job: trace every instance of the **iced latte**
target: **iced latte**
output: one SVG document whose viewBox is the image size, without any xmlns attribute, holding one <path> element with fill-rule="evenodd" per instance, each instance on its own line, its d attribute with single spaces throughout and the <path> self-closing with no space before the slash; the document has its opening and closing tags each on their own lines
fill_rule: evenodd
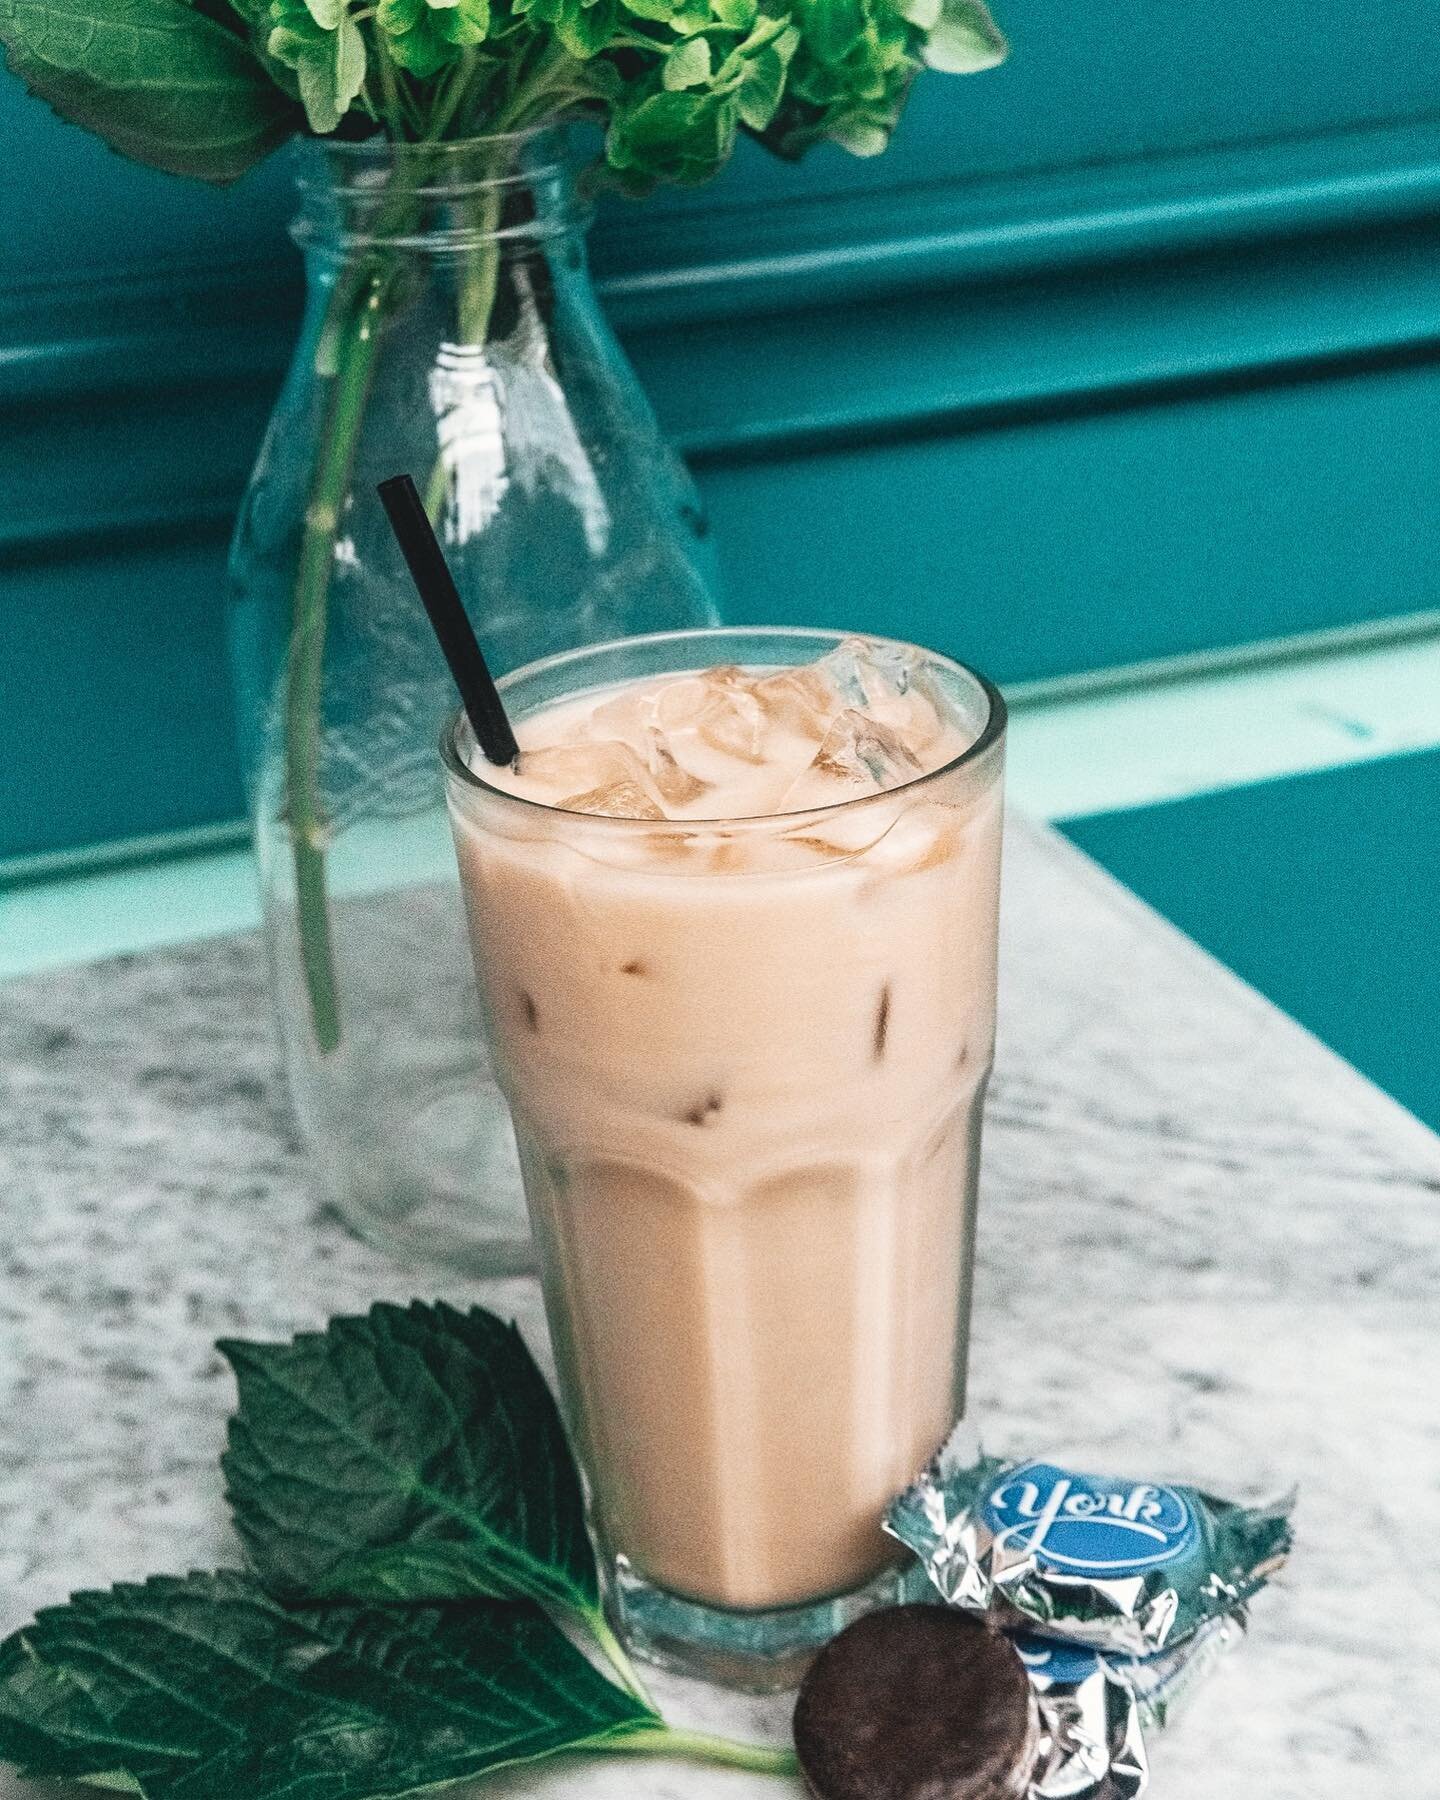
<svg viewBox="0 0 1440 1800">
<path fill-rule="evenodd" d="M 846 1598 L 883 1588 L 892 1553 L 879 1516 L 945 1437 L 962 1403 L 981 1097 L 992 1060 L 1003 722 L 999 695 L 961 666 L 906 646 L 809 632 L 722 630 L 625 641 L 534 665 L 502 683 L 522 751 L 514 770 L 485 765 L 461 720 L 447 737 L 451 806 L 487 1030 L 517 1131 L 563 1391 L 619 1616 L 641 1649 L 760 1685 L 845 1617 Z"/>
</svg>

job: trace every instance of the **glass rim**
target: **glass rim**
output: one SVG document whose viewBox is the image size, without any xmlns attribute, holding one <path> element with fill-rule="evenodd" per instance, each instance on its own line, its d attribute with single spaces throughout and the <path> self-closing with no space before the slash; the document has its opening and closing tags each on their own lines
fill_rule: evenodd
<svg viewBox="0 0 1440 1800">
<path fill-rule="evenodd" d="M 914 649 L 974 682 L 986 701 L 986 718 L 975 739 L 949 761 L 893 787 L 826 805 L 781 813 L 726 815 L 646 820 L 577 811 L 510 792 L 480 777 L 459 751 L 460 733 L 472 729 L 463 707 L 457 706 L 442 726 L 438 748 L 447 776 L 470 791 L 516 807 L 571 820 L 582 820 L 601 828 L 649 832 L 672 830 L 680 832 L 786 824 L 877 804 L 914 791 L 980 760 L 1004 735 L 1009 714 L 1002 692 L 988 677 L 968 664 L 922 645 L 873 633 L 846 632 L 823 627 L 719 625 L 648 633 L 573 648 L 527 663 L 499 678 L 496 684 L 501 693 L 522 679 L 588 659 L 620 645 L 639 647 L 709 641 L 722 636 L 747 636 L 758 640 L 806 638 L 833 646 L 851 636 L 891 648 Z"/>
<path fill-rule="evenodd" d="M 302 133 L 294 140 L 301 161 L 314 161 L 316 157 L 360 166 L 366 162 L 432 160 L 445 164 L 482 150 L 518 148 L 551 137 L 562 138 L 577 121 L 574 117 L 553 116 L 510 131 L 484 132 L 427 142 L 389 137 L 382 129 L 360 138 L 318 137 Z"/>
<path fill-rule="evenodd" d="M 311 209 L 329 204 L 367 205 L 385 200 L 388 175 L 399 177 L 406 199 L 429 205 L 447 205 L 485 194 L 500 198 L 549 183 L 573 184 L 578 172 L 569 134 L 570 120 L 550 119 L 513 132 L 483 134 L 429 144 L 392 139 L 381 133 L 353 141 L 302 137 L 296 140 L 293 159 L 294 183 L 303 209 L 291 232 L 304 240 L 317 234 Z M 434 232 L 384 233 L 373 238 L 342 219 L 338 228 L 347 241 L 404 244 L 432 241 Z M 567 209 L 576 225 L 588 219 L 591 207 L 579 194 L 571 192 Z M 499 224 L 478 234 L 487 238 L 507 235 L 507 228 Z"/>
</svg>

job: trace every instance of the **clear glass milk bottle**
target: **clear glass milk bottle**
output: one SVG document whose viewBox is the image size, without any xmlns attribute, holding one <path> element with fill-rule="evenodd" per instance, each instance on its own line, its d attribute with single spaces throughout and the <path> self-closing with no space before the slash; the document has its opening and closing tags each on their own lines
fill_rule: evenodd
<svg viewBox="0 0 1440 1800">
<path fill-rule="evenodd" d="M 411 472 L 425 496 L 471 619 L 497 673 L 555 651 L 643 631 L 712 623 L 716 616 L 699 505 L 596 301 L 583 248 L 587 215 L 559 132 L 438 145 L 307 144 L 295 236 L 305 252 L 309 295 L 302 333 L 239 518 L 230 564 L 231 642 L 272 978 L 291 1098 L 322 1191 L 363 1234 L 393 1248 L 492 1274 L 531 1266 L 530 1247 L 510 1128 L 483 1049 L 434 743 L 454 692 L 374 490 L 387 475 Z"/>
</svg>

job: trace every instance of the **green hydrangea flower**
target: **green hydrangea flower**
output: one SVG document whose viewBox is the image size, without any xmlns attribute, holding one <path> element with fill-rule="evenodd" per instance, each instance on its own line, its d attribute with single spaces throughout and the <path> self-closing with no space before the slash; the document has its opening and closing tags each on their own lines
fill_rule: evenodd
<svg viewBox="0 0 1440 1800">
<path fill-rule="evenodd" d="M 549 28 L 565 51 L 579 61 L 588 61 L 613 40 L 621 18 L 621 0 L 515 0 L 515 13 L 527 18 L 533 26 Z"/>
<path fill-rule="evenodd" d="M 661 180 L 689 186 L 705 181 L 725 163 L 732 151 L 739 120 L 738 103 L 733 96 L 710 92 L 660 91 L 617 109 L 606 136 L 606 160 L 624 188 L 639 194 Z"/>
<path fill-rule="evenodd" d="M 455 59 L 456 51 L 483 43 L 489 34 L 491 19 L 489 0 L 378 0 L 376 23 L 396 64 L 421 80 L 429 78 Z"/>
<path fill-rule="evenodd" d="M 800 36 L 780 106 L 762 136 L 769 147 L 786 158 L 797 158 L 820 140 L 834 141 L 855 155 L 874 156 L 886 148 L 904 107 L 913 78 L 926 63 L 958 72 L 982 69 L 1002 61 L 1008 49 L 983 0 L 790 0 Z"/>
<path fill-rule="evenodd" d="M 637 194 L 661 182 L 698 183 L 719 171 L 743 129 L 788 158 L 826 139 L 864 156 L 884 149 L 921 67 L 966 73 L 1003 61 L 1007 48 L 983 0 L 228 0 L 227 17 L 253 53 L 199 32 L 190 51 L 201 74 L 186 90 L 184 118 L 170 100 L 179 30 L 126 42 L 126 87 L 117 90 L 109 64 L 113 34 L 94 44 L 95 70 L 66 66 L 65 81 L 83 120 L 129 155 L 211 179 L 232 179 L 295 126 L 291 101 L 299 100 L 311 133 L 430 142 L 509 132 L 581 115 L 606 132 L 606 161 L 617 184 Z M 46 0 L 10 5 L 0 0 L 0 40 L 27 68 L 49 68 L 35 35 L 46 14 Z M 250 130 L 234 139 L 243 151 L 218 156 L 203 98 L 224 64 Z M 188 0 L 209 25 L 221 0 Z M 123 94 L 144 95 L 128 109 Z"/>
</svg>

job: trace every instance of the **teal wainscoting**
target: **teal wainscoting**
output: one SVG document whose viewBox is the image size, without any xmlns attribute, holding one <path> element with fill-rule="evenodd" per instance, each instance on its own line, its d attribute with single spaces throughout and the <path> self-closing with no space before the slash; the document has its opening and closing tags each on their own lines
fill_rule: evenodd
<svg viewBox="0 0 1440 1800">
<path fill-rule="evenodd" d="M 1440 604 L 1434 422 L 1440 369 L 1440 32 L 1416 30 L 1412 6 L 1379 0 L 1358 37 L 1349 5 L 1135 0 L 1078 11 L 1052 0 L 1009 0 L 1014 61 L 972 82 L 923 81 L 892 155 L 863 164 L 831 152 L 791 169 L 748 149 L 713 189 L 605 209 L 594 247 L 605 294 L 665 423 L 692 459 L 709 502 L 737 616 L 846 621 L 932 639 L 1019 683 L 1394 619 Z M 0 247 L 0 760 L 0 859 L 13 867 L 234 819 L 241 801 L 228 739 L 219 601 L 225 537 L 292 335 L 298 293 L 284 156 L 221 196 L 127 166 L 0 80 L 10 193 Z"/>
<path fill-rule="evenodd" d="M 1440 753 L 1430 751 L 1187 799 L 1162 806 L 1074 821 L 1066 832 L 1136 891 L 1344 1055 L 1433 1127 L 1440 1130 L 1440 909 L 1434 872 L 1440 864 Z"/>
</svg>

